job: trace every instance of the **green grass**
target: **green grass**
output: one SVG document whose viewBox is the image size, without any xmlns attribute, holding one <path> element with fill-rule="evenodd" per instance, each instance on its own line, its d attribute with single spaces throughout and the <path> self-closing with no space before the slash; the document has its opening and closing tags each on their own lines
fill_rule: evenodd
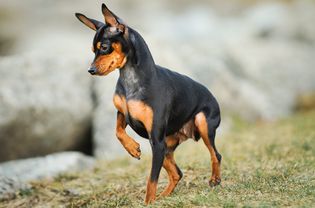
<svg viewBox="0 0 315 208">
<path fill-rule="evenodd" d="M 237 121 L 230 133 L 217 138 L 217 145 L 223 157 L 222 164 L 222 185 L 214 188 L 208 187 L 208 181 L 210 174 L 210 164 L 209 155 L 201 140 L 198 144 L 190 140 L 184 143 L 176 150 L 176 159 L 184 174 L 183 178 L 171 196 L 156 201 L 151 207 L 315 207 L 315 111 L 296 115 L 290 118 L 272 123 L 265 123 L 249 124 Z M 19 193 L 15 199 L 1 202 L 0 206 L 7 207 L 144 207 L 145 184 L 150 166 L 150 155 L 144 155 L 140 161 L 126 157 L 109 162 L 99 162 L 95 170 L 78 173 L 71 173 L 60 175 L 52 181 L 41 181 L 33 183 L 33 189 L 29 192 Z M 159 184 L 159 193 L 167 184 L 167 176 L 163 169 Z"/>
</svg>

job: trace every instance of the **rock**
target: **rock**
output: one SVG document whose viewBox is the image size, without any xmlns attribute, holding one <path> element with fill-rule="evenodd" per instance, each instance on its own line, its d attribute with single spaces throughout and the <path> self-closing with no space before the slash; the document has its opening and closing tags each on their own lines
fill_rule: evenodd
<svg viewBox="0 0 315 208">
<path fill-rule="evenodd" d="M 13 198 L 18 191 L 25 191 L 30 190 L 31 186 L 27 184 L 16 179 L 11 178 L 0 175 L 0 200 Z"/>
<path fill-rule="evenodd" d="M 223 91 L 229 91 L 230 97 L 221 98 L 223 104 L 244 117 L 250 119 L 275 119 L 289 115 L 294 109 L 296 98 L 301 92 L 315 91 L 315 71 L 312 69 L 315 64 L 315 49 L 311 47 L 295 43 L 291 43 L 279 41 L 276 42 L 272 41 L 267 42 L 248 38 L 246 40 L 235 42 L 229 46 L 227 57 L 230 57 L 231 63 L 230 74 L 233 78 L 227 81 L 223 74 L 219 77 L 217 81 L 221 80 L 221 87 Z M 223 87 L 224 83 L 228 83 L 224 90 Z"/>
<path fill-rule="evenodd" d="M 90 79 L 85 69 L 85 64 L 70 56 L 64 57 L 49 56 L 38 53 L 33 53 L 26 55 L 19 55 L 0 58 L 0 144 L 0 161 L 3 161 L 47 154 L 58 151 L 77 149 L 85 143 L 88 136 L 87 134 L 91 125 L 91 116 L 93 104 L 91 96 L 91 84 Z"/>
<path fill-rule="evenodd" d="M 285 40 L 293 42 L 297 42 L 311 44 L 315 44 L 315 29 L 313 26 L 314 18 L 315 20 L 314 4 L 306 1 L 297 2 L 297 1 L 291 4 L 271 3 L 260 4 L 255 6 L 248 10 L 244 16 L 244 22 L 248 27 L 250 34 L 263 39 Z"/>
<path fill-rule="evenodd" d="M 0 175 L 6 177 L 15 178 L 23 182 L 41 179 L 46 178 L 50 178 L 56 176 L 61 173 L 68 172 L 80 171 L 94 167 L 95 159 L 91 157 L 83 155 L 82 153 L 76 152 L 63 152 L 49 155 L 42 157 L 24 159 L 2 163 L 0 163 Z"/>
<path fill-rule="evenodd" d="M 227 68 L 226 73 L 218 73 L 215 82 L 211 86 L 217 89 L 222 105 L 231 111 L 239 114 L 243 117 L 251 120 L 260 119 L 277 119 L 288 115 L 294 111 L 296 101 L 296 97 L 304 92 L 315 91 L 315 72 L 314 68 L 315 62 L 315 39 L 310 38 L 315 36 L 315 31 L 310 19 L 315 20 L 314 4 L 305 4 L 300 5 L 268 4 L 257 5 L 246 13 L 237 23 L 239 30 L 237 33 L 231 33 L 225 40 L 224 55 L 221 59 L 226 64 Z M 306 10 L 301 10 L 304 6 Z M 309 8 L 313 8 L 312 12 Z"/>
<path fill-rule="evenodd" d="M 169 67 L 184 73 L 207 86 L 213 93 L 218 100 L 225 115 L 229 113 L 236 114 L 248 120 L 267 119 L 275 119 L 283 117 L 293 112 L 297 96 L 304 92 L 315 91 L 315 72 L 314 68 L 315 60 L 315 32 L 313 24 L 315 17 L 315 4 L 304 2 L 295 4 L 265 3 L 255 4 L 237 15 L 227 16 L 223 18 L 207 9 L 198 9 L 198 13 L 192 13 L 194 9 L 182 13 L 176 19 L 187 19 L 195 23 L 183 29 L 180 23 L 173 25 L 160 23 L 155 32 L 166 33 L 167 37 L 161 34 L 158 44 L 153 44 L 152 50 L 162 62 L 157 62 Z M 154 32 L 155 24 L 150 24 Z M 190 41 L 183 41 L 186 37 Z"/>
</svg>

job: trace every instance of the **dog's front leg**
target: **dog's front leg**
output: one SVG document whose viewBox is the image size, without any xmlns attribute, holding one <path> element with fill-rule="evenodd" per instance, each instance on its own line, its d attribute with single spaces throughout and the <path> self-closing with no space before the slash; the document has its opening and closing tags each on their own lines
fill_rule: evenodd
<svg viewBox="0 0 315 208">
<path fill-rule="evenodd" d="M 125 120 L 125 116 L 122 113 L 118 112 L 117 115 L 116 134 L 117 137 L 121 143 L 130 155 L 138 159 L 140 159 L 140 158 L 141 153 L 140 146 L 136 141 L 129 136 L 127 134 L 125 130 L 125 129 L 127 125 Z"/>
<path fill-rule="evenodd" d="M 166 125 L 162 122 L 165 121 L 165 115 L 161 113 L 163 110 L 155 110 L 160 113 L 154 113 L 152 108 L 148 105 L 142 101 L 134 100 L 129 100 L 127 104 L 130 116 L 135 119 L 142 122 L 149 136 L 150 143 L 152 148 L 153 157 L 152 158 L 152 164 L 150 176 L 147 183 L 147 190 L 146 194 L 145 203 L 147 204 L 151 203 L 155 201 L 156 195 L 157 184 L 160 172 L 163 162 L 166 150 L 165 137 Z"/>
<path fill-rule="evenodd" d="M 151 135 L 150 142 L 152 149 L 152 163 L 150 176 L 147 183 L 147 188 L 145 202 L 147 204 L 154 202 L 156 198 L 157 184 L 164 158 L 166 150 L 165 137 L 165 132 L 164 128 L 153 128 Z"/>
</svg>

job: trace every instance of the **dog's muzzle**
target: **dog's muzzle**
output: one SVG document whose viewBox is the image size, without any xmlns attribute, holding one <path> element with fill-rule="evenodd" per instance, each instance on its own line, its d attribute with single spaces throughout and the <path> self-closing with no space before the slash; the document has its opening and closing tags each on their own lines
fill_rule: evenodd
<svg viewBox="0 0 315 208">
<path fill-rule="evenodd" d="M 91 66 L 88 70 L 88 71 L 91 75 L 95 75 L 97 72 L 97 68 L 95 66 Z"/>
</svg>

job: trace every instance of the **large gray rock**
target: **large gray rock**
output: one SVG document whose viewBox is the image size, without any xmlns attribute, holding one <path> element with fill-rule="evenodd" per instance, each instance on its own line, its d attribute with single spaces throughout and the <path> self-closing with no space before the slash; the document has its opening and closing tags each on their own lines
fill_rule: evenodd
<svg viewBox="0 0 315 208">
<path fill-rule="evenodd" d="M 20 181 L 24 182 L 46 178 L 51 178 L 65 172 L 71 172 L 80 171 L 88 169 L 93 168 L 95 163 L 95 159 L 91 157 L 83 155 L 82 153 L 76 152 L 62 152 L 49 155 L 42 157 L 24 159 L 2 163 L 0 163 L 0 176 L 2 176 L 10 178 L 14 178 Z"/>
<path fill-rule="evenodd" d="M 20 160 L 12 161 L 4 163 L 0 163 L 0 199 L 9 199 L 15 196 L 16 193 L 20 191 L 25 191 L 29 190 L 32 186 L 27 182 L 42 179 L 50 179 L 62 173 L 68 172 L 81 171 L 93 168 L 95 163 L 95 159 L 78 152 L 63 152 L 53 154 L 43 157 L 32 158 Z"/>
<path fill-rule="evenodd" d="M 18 158 L 28 157 L 42 155 L 58 151 L 77 149 L 84 144 L 91 124 L 91 115 L 93 104 L 91 96 L 91 83 L 85 69 L 85 64 L 80 62 L 70 56 L 65 57 L 49 56 L 37 53 L 26 55 L 19 55 L 0 58 L 0 151 L 0 161 L 10 160 Z"/>
<path fill-rule="evenodd" d="M 315 91 L 315 72 L 314 68 L 315 64 L 315 30 L 313 26 L 315 19 L 315 5 L 305 3 L 289 5 L 281 4 L 264 4 L 253 7 L 237 20 L 235 20 L 226 28 L 229 35 L 224 37 L 224 51 L 221 59 L 228 69 L 222 73 L 217 73 L 216 80 L 208 85 L 214 88 L 218 92 L 219 98 L 223 106 L 230 111 L 238 113 L 243 117 L 251 120 L 258 119 L 275 119 L 289 115 L 293 111 L 299 95 L 306 92 Z M 234 27 L 237 32 L 232 32 Z"/>
<path fill-rule="evenodd" d="M 30 189 L 31 187 L 29 184 L 22 182 L 17 179 L 6 177 L 2 175 L 0 175 L 0 200 L 3 199 L 8 199 L 13 198 L 18 191 L 25 191 Z"/>
<path fill-rule="evenodd" d="M 149 45 L 156 56 L 157 62 L 189 75 L 205 85 L 211 90 L 220 103 L 224 113 L 231 112 L 249 120 L 264 119 L 275 119 L 286 116 L 293 112 L 297 97 L 305 92 L 315 91 L 315 72 L 314 68 L 315 62 L 315 29 L 314 25 L 315 17 L 315 4 L 303 1 L 290 4 L 272 3 L 262 3 L 251 6 L 234 15 L 222 17 L 208 8 L 193 7 L 188 11 L 184 10 L 181 14 L 175 17 L 169 14 L 160 18 L 158 24 L 149 24 L 149 30 L 159 35 L 155 38 L 151 38 Z M 173 20 L 177 24 L 170 24 L 169 19 Z M 179 21 L 183 19 L 188 21 Z"/>
<path fill-rule="evenodd" d="M 315 65 L 315 52 L 314 48 L 307 46 L 285 42 L 262 41 L 250 39 L 245 40 L 230 45 L 230 50 L 226 57 L 230 57 L 230 63 L 232 67 L 228 76 L 220 74 L 216 82 L 216 89 L 220 92 L 222 104 L 229 107 L 230 111 L 239 113 L 244 117 L 250 119 L 274 119 L 289 115 L 293 110 L 295 106 L 297 97 L 303 93 L 315 90 L 315 70 L 312 69 Z M 222 88 L 224 82 L 226 87 Z M 233 99 L 233 104 L 230 103 Z"/>
</svg>

